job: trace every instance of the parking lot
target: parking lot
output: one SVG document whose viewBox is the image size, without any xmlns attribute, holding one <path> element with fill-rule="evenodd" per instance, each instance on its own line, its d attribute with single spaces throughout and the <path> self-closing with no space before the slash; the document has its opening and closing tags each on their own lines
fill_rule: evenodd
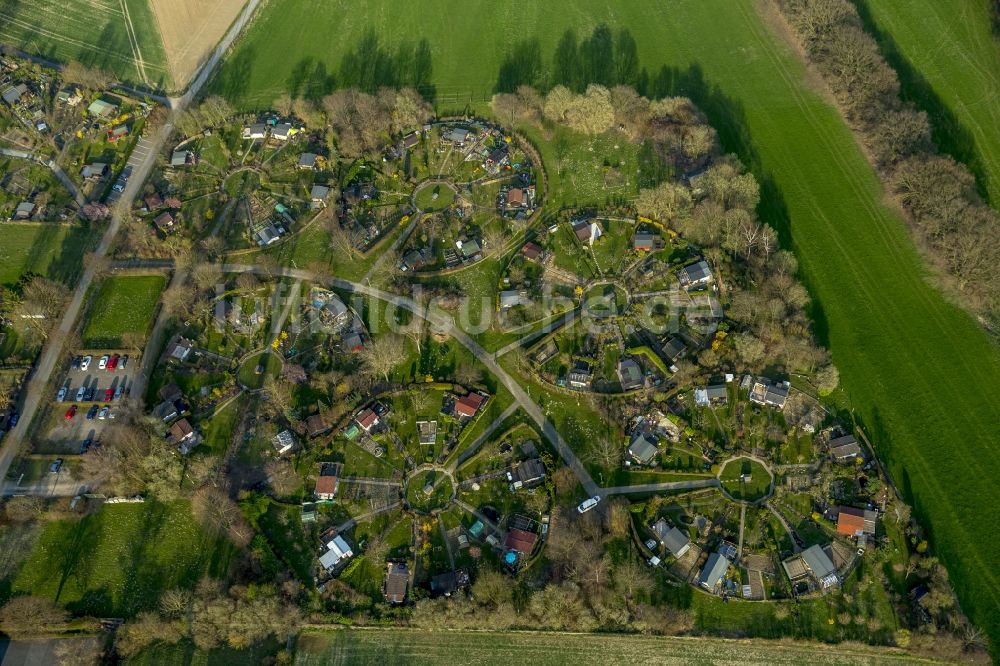
<svg viewBox="0 0 1000 666">
<path fill-rule="evenodd" d="M 113 364 L 114 352 L 106 352 L 100 355 L 92 354 L 89 364 L 85 362 L 76 367 L 79 359 L 85 359 L 86 355 L 79 356 L 65 373 L 52 398 L 53 403 L 43 435 L 44 441 L 36 443 L 36 451 L 50 453 L 80 453 L 83 442 L 87 440 L 98 441 L 102 429 L 115 418 L 123 400 L 128 396 L 134 376 L 139 370 L 138 358 L 129 356 L 124 368 L 120 366 L 126 355 L 119 355 L 118 364 L 114 369 L 101 368 L 101 361 L 104 356 L 108 356 L 108 363 Z"/>
</svg>

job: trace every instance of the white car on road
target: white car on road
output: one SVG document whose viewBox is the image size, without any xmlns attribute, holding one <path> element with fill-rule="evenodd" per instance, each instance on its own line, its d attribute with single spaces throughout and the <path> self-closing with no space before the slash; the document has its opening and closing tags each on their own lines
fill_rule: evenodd
<svg viewBox="0 0 1000 666">
<path fill-rule="evenodd" d="M 597 506 L 601 499 L 601 497 L 596 495 L 583 501 L 577 508 L 578 512 L 581 514 L 585 513 L 590 510 Z"/>
</svg>

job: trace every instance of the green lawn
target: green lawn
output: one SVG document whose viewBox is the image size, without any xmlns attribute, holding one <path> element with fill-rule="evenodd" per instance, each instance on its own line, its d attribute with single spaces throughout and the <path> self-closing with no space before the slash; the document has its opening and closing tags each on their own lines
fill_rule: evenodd
<svg viewBox="0 0 1000 666">
<path fill-rule="evenodd" d="M 129 617 L 141 611 L 155 607 L 162 591 L 180 587 L 192 587 L 203 575 L 225 578 L 235 551 L 233 547 L 205 534 L 193 520 L 188 502 L 182 501 L 167 504 L 150 501 L 142 504 L 110 505 L 80 520 L 48 522 L 30 556 L 14 580 L 13 591 L 52 597 L 75 613 L 104 617 Z"/>
<path fill-rule="evenodd" d="M 766 469 L 759 462 L 746 458 L 737 458 L 727 462 L 721 471 L 720 479 L 725 489 L 735 498 L 749 501 L 753 501 L 766 495 L 769 489 L 771 479 Z M 742 478 L 746 473 L 751 477 L 747 480 Z"/>
<path fill-rule="evenodd" d="M 82 269 L 82 255 L 91 243 L 91 232 L 79 225 L 69 226 L 63 225 L 2 223 L 0 227 L 0 284 L 15 284 L 24 273 L 37 273 L 65 283 L 70 284 L 78 277 Z"/>
<path fill-rule="evenodd" d="M 281 359 L 277 354 L 270 351 L 266 351 L 247 358 L 243 363 L 238 372 L 238 382 L 249 389 L 255 390 L 263 387 L 268 376 L 277 376 L 281 369 L 283 364 Z"/>
<path fill-rule="evenodd" d="M 128 33 L 125 13 L 119 0 L 32 0 L 28 2 L 6 0 L 0 3 L 0 41 L 52 60 L 63 62 L 75 60 L 88 66 L 105 70 L 132 84 L 145 84 L 161 90 L 171 85 L 166 65 L 166 58 L 155 20 L 148 0 L 125 0 L 144 65 L 145 80 L 140 74 Z"/>
<path fill-rule="evenodd" d="M 915 663 L 919 661 L 898 651 L 891 652 L 854 644 L 849 646 L 797 644 L 698 637 L 665 637 L 605 634 L 567 634 L 540 632 L 443 632 L 403 629 L 372 629 L 306 633 L 299 640 L 296 661 L 297 666 L 338 666 L 344 664 L 419 664 L 425 666 L 454 663 L 456 652 L 476 655 L 475 664 L 501 664 L 518 663 L 530 654 L 532 663 L 544 666 L 587 664 L 629 665 L 639 663 L 724 663 L 733 662 L 780 665 L 808 662 L 815 665 L 866 663 Z M 737 602 L 729 605 L 748 607 L 755 605 Z"/>
<path fill-rule="evenodd" d="M 906 3 L 858 1 L 859 9 L 867 11 L 874 23 L 883 50 L 900 75 L 904 94 L 929 113 L 935 132 L 935 138 L 943 148 L 971 166 L 986 186 L 994 205 L 1000 204 L 1000 109 L 995 101 L 1000 93 L 1000 47 L 992 29 L 989 3 L 984 0 L 954 0 L 946 4 L 929 0 L 910 0 Z"/>
<path fill-rule="evenodd" d="M 83 345 L 88 348 L 118 348 L 123 347 L 125 335 L 132 334 L 145 336 L 152 322 L 160 296 L 166 285 L 166 278 L 161 275 L 140 276 L 114 276 L 104 279 L 91 305 L 86 326 L 83 333 Z"/>
<path fill-rule="evenodd" d="M 994 398 L 1000 385 L 1000 353 L 973 318 L 948 302 L 931 283 L 902 219 L 885 203 L 881 185 L 840 115 L 824 96 L 811 90 L 805 66 L 794 49 L 758 13 L 754 0 L 639 0 L 623 5 L 580 0 L 569 13 L 561 2 L 516 7 L 482 1 L 397 4 L 382 0 L 355 4 L 341 12 L 316 14 L 312 2 L 289 0 L 267 5 L 213 85 L 242 106 L 266 105 L 281 92 L 293 71 L 310 57 L 336 71 L 342 54 L 356 44 L 364 30 L 373 26 L 388 44 L 427 37 L 431 42 L 438 105 L 444 109 L 488 99 L 513 34 L 540 39 L 546 59 L 566 27 L 585 35 L 602 20 L 632 30 L 643 63 L 650 71 L 652 93 L 690 95 L 719 131 L 724 147 L 748 162 L 762 182 L 761 216 L 780 230 L 783 242 L 798 254 L 802 277 L 813 297 L 813 313 L 821 342 L 830 348 L 856 416 L 871 433 L 896 480 L 932 533 L 938 553 L 950 569 L 964 608 L 1000 644 L 1000 573 L 982 553 L 1000 550 L 1000 515 L 981 512 L 981 507 L 1000 503 L 1000 489 L 988 475 L 970 474 L 970 470 L 998 468 L 1000 452 L 993 444 L 1000 405 Z M 449 39 L 440 39 L 440 25 L 449 24 Z"/>
</svg>

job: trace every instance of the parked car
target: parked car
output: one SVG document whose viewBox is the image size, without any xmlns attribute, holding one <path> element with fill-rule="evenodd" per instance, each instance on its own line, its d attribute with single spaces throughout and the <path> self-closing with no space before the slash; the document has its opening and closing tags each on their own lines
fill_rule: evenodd
<svg viewBox="0 0 1000 666">
<path fill-rule="evenodd" d="M 77 405 L 72 405 L 67 411 L 64 416 L 64 419 L 68 421 L 73 419 L 77 412 Z"/>
<path fill-rule="evenodd" d="M 106 402 L 111 401 L 114 394 L 114 389 L 110 387 L 109 388 L 105 390 L 105 396 L 104 398 Z"/>
<path fill-rule="evenodd" d="M 596 495 L 583 501 L 577 508 L 578 512 L 581 514 L 585 513 L 590 510 L 597 506 L 601 499 L 601 497 Z"/>
<path fill-rule="evenodd" d="M 75 369 L 79 369 L 82 361 L 81 357 L 78 356 L 73 358 L 72 364 L 72 368 Z"/>
<path fill-rule="evenodd" d="M 99 409 L 97 405 L 93 405 L 86 414 L 86 420 L 93 420 L 95 417 Z"/>
<path fill-rule="evenodd" d="M 87 391 L 84 399 L 87 401 L 93 401 L 94 397 L 97 390 L 97 386 L 96 381 Z"/>
<path fill-rule="evenodd" d="M 110 406 L 104 406 L 98 413 L 97 418 L 100 420 L 105 420 L 107 417 L 110 410 Z"/>
<path fill-rule="evenodd" d="M 92 438 L 87 438 L 82 442 L 80 450 L 80 454 L 85 454 L 89 449 L 93 443 Z"/>
<path fill-rule="evenodd" d="M 120 359 L 120 354 L 113 354 L 109 360 L 107 366 L 107 370 L 112 371 L 116 370 L 118 363 Z"/>
<path fill-rule="evenodd" d="M 60 458 L 54 461 L 50 466 L 49 473 L 58 473 L 60 470 L 63 463 L 63 460 Z"/>
<path fill-rule="evenodd" d="M 68 392 L 68 386 L 64 386 L 59 389 L 56 399 L 59 402 L 63 402 L 65 399 Z"/>
<path fill-rule="evenodd" d="M 99 360 L 98 369 L 105 370 L 110 359 L 110 355 L 103 355 Z"/>
<path fill-rule="evenodd" d="M 115 390 L 114 395 L 114 400 L 119 400 L 124 392 L 125 384 L 124 381 L 119 384 Z"/>
<path fill-rule="evenodd" d="M 76 396 L 76 402 L 83 401 L 86 396 L 87 390 L 86 386 L 81 386 L 78 390 Z"/>
<path fill-rule="evenodd" d="M 92 361 L 92 356 L 88 355 L 83 357 L 80 363 L 79 369 L 82 371 L 86 371 L 89 367 L 89 366 Z"/>
<path fill-rule="evenodd" d="M 108 415 L 108 419 L 115 419 L 117 415 L 117 410 L 112 408 Z"/>
<path fill-rule="evenodd" d="M 129 359 L 129 355 L 124 355 L 121 359 L 119 366 L 120 370 L 125 370 L 127 366 Z"/>
<path fill-rule="evenodd" d="M 10 415 L 9 420 L 9 428 L 12 429 L 18 424 L 19 420 L 19 413 L 15 411 Z"/>
</svg>

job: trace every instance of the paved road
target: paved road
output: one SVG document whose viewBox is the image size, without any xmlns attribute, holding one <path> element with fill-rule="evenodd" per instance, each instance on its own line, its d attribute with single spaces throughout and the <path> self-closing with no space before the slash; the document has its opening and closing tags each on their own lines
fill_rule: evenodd
<svg viewBox="0 0 1000 666">
<path fill-rule="evenodd" d="M 57 178 L 71 194 L 78 205 L 83 206 L 87 201 L 77 186 L 54 160 L 44 160 L 38 157 L 33 152 L 13 149 L 0 148 L 0 155 L 35 161 L 49 168 Z"/>
<path fill-rule="evenodd" d="M 596 495 L 600 489 L 575 453 L 539 407 L 517 381 L 498 364 L 495 358 L 465 332 L 457 327 L 452 319 L 444 313 L 433 310 L 426 311 L 421 305 L 407 297 L 389 293 L 374 287 L 338 278 L 323 277 L 301 269 L 282 268 L 279 272 L 281 276 L 313 281 L 324 280 L 333 287 L 360 294 L 393 304 L 424 318 L 439 330 L 445 331 L 466 348 L 510 391 L 516 402 L 531 418 L 556 449 L 565 464 L 574 472 L 587 494 Z M 225 264 L 220 269 L 225 273 L 254 272 L 265 272 L 253 265 Z"/>
<path fill-rule="evenodd" d="M 501 348 L 495 352 L 494 356 L 498 358 L 516 349 L 529 345 L 535 341 L 573 322 L 580 312 L 581 307 L 577 307 L 561 316 L 557 319 L 538 330 L 530 333 Z"/>
<path fill-rule="evenodd" d="M 166 123 L 154 135 L 143 138 L 143 161 L 136 165 L 118 205 L 114 209 L 110 222 L 94 254 L 94 260 L 88 262 L 57 329 L 52 332 L 38 361 L 35 370 L 25 388 L 25 396 L 20 424 L 7 435 L 0 453 L 0 479 L 5 479 L 11 464 L 19 451 L 25 434 L 37 413 L 53 371 L 62 357 L 66 337 L 75 325 L 87 293 L 121 226 L 123 218 L 138 195 L 155 163 L 155 157 L 171 135 L 174 121 L 196 97 L 227 50 L 249 21 L 261 0 L 249 0 L 246 7 L 207 61 L 182 97 L 169 99 L 171 113 Z"/>
<path fill-rule="evenodd" d="M 626 486 L 611 487 L 600 489 L 604 496 L 620 494 L 648 493 L 678 491 L 700 489 L 714 487 L 720 487 L 720 482 L 715 478 L 708 478 L 700 480 L 656 483 L 652 484 L 642 484 Z"/>
</svg>

